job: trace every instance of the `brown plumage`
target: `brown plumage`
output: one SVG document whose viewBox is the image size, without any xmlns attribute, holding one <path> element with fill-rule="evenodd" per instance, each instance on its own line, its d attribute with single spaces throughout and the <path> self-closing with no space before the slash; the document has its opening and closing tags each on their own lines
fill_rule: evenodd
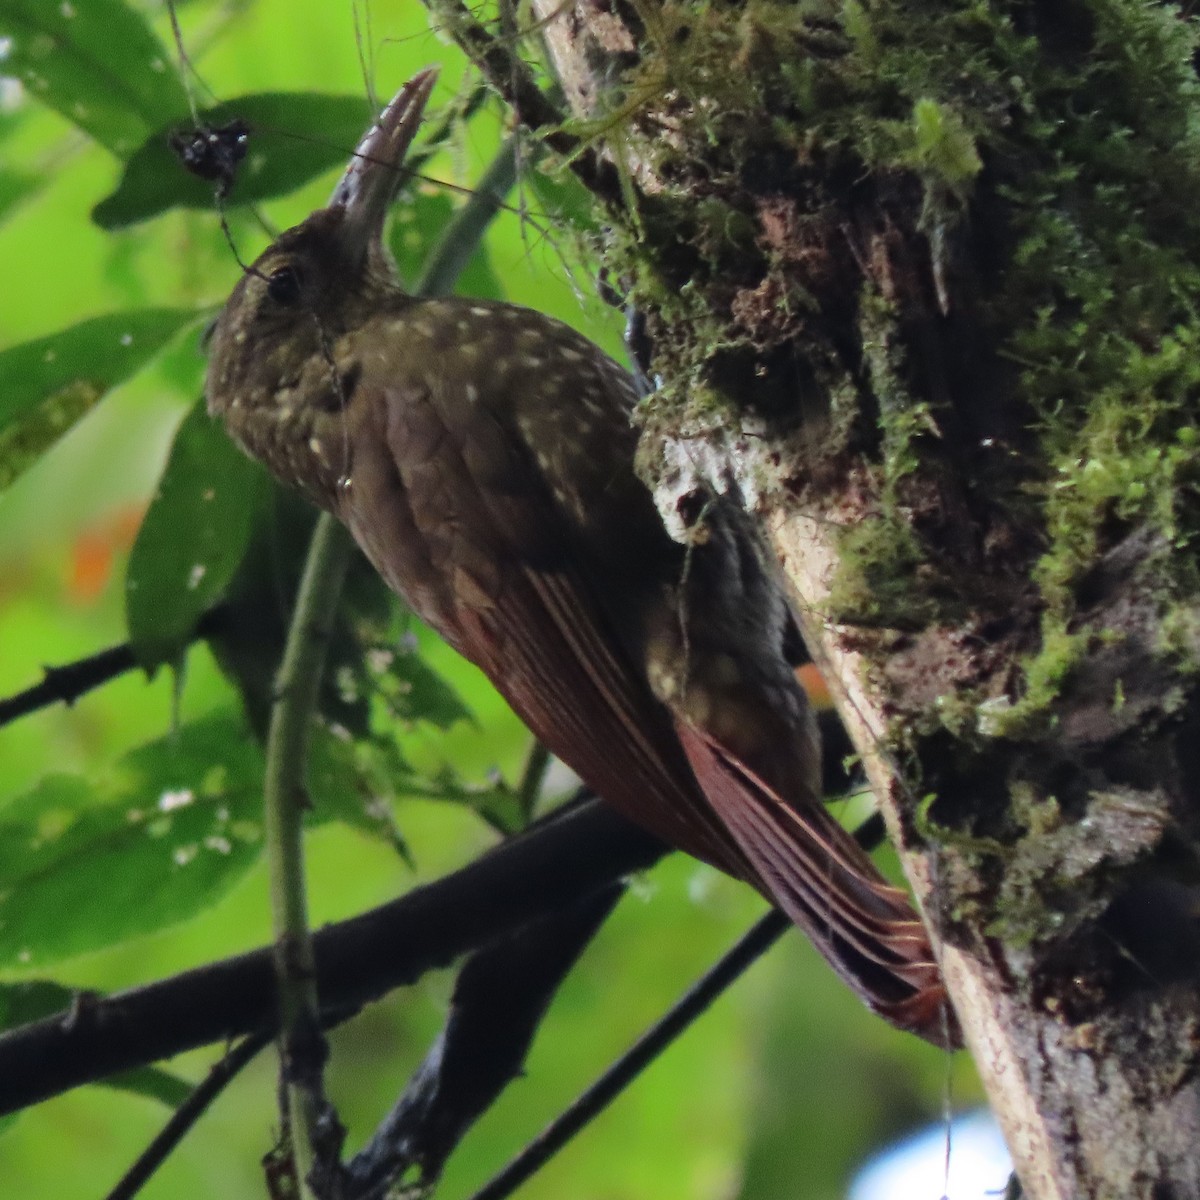
<svg viewBox="0 0 1200 1200">
<path fill-rule="evenodd" d="M 940 1042 L 948 1025 L 944 994 L 925 930 L 902 892 L 889 885 L 820 803 L 820 754 L 815 722 L 783 648 L 792 631 L 790 613 L 740 510 L 724 499 L 705 506 L 685 547 L 668 536 L 650 493 L 635 473 L 634 387 L 627 372 L 558 320 L 510 304 L 411 297 L 399 287 L 381 240 L 385 213 L 397 186 L 397 165 L 416 130 L 434 77 L 427 71 L 406 86 L 366 138 L 330 205 L 276 240 L 237 285 L 214 330 L 208 404 L 245 448 L 342 520 L 390 586 L 463 655 L 481 667 L 535 734 L 609 803 L 668 842 L 751 883 L 788 913 L 869 1005 L 897 1024 Z"/>
</svg>

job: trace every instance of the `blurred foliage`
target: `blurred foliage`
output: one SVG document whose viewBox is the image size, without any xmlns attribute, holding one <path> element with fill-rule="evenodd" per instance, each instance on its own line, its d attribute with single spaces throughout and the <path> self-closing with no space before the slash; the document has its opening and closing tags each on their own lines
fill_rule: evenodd
<svg viewBox="0 0 1200 1200">
<path fill-rule="evenodd" d="M 191 125 L 166 11 L 156 0 L 0 0 L 0 195 L 0 548 L 0 695 L 35 683 L 42 670 L 131 637 L 151 676 L 128 675 L 66 709 L 47 710 L 0 731 L 0 1019 L 11 1025 L 59 1007 L 77 989 L 117 990 L 262 943 L 268 927 L 258 810 L 260 731 L 312 513 L 275 489 L 226 444 L 197 404 L 204 366 L 193 332 L 238 279 L 238 266 L 205 187 L 171 159 L 164 132 Z M 852 1162 L 902 1125 L 940 1111 L 945 1057 L 874 1022 L 794 937 L 521 1194 L 675 1198 L 837 1196 Z M 311 909 L 315 924 L 351 915 L 471 858 L 520 817 L 514 794 L 528 737 L 484 679 L 412 620 L 359 562 L 333 642 L 312 762 Z M 192 0 L 179 6 L 199 107 L 214 123 L 244 117 L 252 129 L 246 170 L 230 197 L 228 231 L 243 261 L 322 202 L 370 112 L 362 62 L 384 96 L 431 59 L 442 61 L 443 138 L 423 169 L 436 183 L 422 182 L 399 208 L 391 239 L 408 278 L 507 130 L 503 113 L 477 101 L 471 74 L 413 4 L 376 0 L 352 8 L 316 0 Z M 527 1069 L 450 1162 L 441 1195 L 464 1196 L 546 1122 L 748 924 L 761 903 L 744 888 L 677 856 L 635 887 L 556 1000 Z M 180 1096 L 177 1075 L 198 1079 L 220 1047 L 114 1081 L 128 1096 L 92 1087 L 47 1103 L 0 1131 L 0 1171 L 14 1196 L 96 1196 L 120 1175 Z M 532 222 L 503 214 L 463 277 L 465 292 L 525 302 L 560 316 L 618 354 L 620 317 L 577 284 L 595 272 L 580 256 L 592 216 L 569 180 L 541 175 L 519 197 Z M 450 978 L 437 976 L 374 1007 L 335 1036 L 330 1084 L 355 1144 L 367 1135 L 438 1028 Z M 274 1136 L 273 1066 L 265 1055 L 220 1102 L 143 1194 L 152 1197 L 262 1196 L 258 1160 Z M 190 642 L 197 621 L 218 606 L 207 643 Z"/>
<path fill-rule="evenodd" d="M 7 486 L 107 393 L 143 368 L 177 332 L 197 318 L 191 311 L 153 309 L 101 317 L 0 352 L 0 489 Z"/>
</svg>

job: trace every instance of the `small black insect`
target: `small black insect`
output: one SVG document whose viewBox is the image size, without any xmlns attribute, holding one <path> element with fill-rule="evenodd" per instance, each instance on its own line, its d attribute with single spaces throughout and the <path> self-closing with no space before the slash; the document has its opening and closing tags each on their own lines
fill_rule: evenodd
<svg viewBox="0 0 1200 1200">
<path fill-rule="evenodd" d="M 181 131 L 172 132 L 169 137 L 169 145 L 186 170 L 200 178 L 215 183 L 218 199 L 224 200 L 235 181 L 237 170 L 247 151 L 251 128 L 243 121 L 236 119 L 221 127 L 198 127 L 185 132 Z"/>
</svg>

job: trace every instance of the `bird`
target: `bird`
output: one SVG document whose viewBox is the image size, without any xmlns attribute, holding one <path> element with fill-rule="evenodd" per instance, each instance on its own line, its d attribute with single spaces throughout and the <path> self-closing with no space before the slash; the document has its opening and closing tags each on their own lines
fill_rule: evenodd
<svg viewBox="0 0 1200 1200">
<path fill-rule="evenodd" d="M 678 514 L 687 536 L 673 538 L 636 466 L 638 389 L 630 372 L 565 323 L 516 304 L 456 297 L 423 298 L 404 291 L 384 239 L 386 215 L 401 186 L 403 159 L 420 126 L 437 72 L 431 67 L 406 83 L 365 135 L 327 205 L 281 235 L 245 270 L 212 328 L 206 386 L 208 410 L 250 455 L 340 519 L 387 584 L 457 651 L 481 668 L 536 737 L 608 804 L 667 843 L 746 881 L 783 910 L 870 1008 L 894 1024 L 942 1046 L 955 1042 L 953 1018 L 930 939 L 906 893 L 890 884 L 823 804 L 817 722 L 795 674 L 797 627 L 785 594 L 741 505 L 717 491 Z"/>
</svg>

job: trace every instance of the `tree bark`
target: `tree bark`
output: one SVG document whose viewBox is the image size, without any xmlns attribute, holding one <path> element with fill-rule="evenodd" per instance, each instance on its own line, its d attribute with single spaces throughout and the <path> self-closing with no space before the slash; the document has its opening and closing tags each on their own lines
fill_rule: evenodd
<svg viewBox="0 0 1200 1200">
<path fill-rule="evenodd" d="M 1029 1197 L 1200 1197 L 1200 859 L 1197 855 L 1200 463 L 1197 445 L 1200 149 L 1192 26 L 1174 10 L 1112 0 L 810 5 L 533 0 L 546 52 L 575 117 L 565 129 L 620 175 L 620 201 L 608 186 L 602 251 L 612 281 L 645 324 L 637 343 L 659 388 L 644 404 L 644 466 L 669 521 L 693 491 L 734 486 L 757 512 L 792 586 L 810 649 L 825 668 L 941 952 L 947 984 Z M 450 25 L 482 66 L 488 55 Z"/>
</svg>

